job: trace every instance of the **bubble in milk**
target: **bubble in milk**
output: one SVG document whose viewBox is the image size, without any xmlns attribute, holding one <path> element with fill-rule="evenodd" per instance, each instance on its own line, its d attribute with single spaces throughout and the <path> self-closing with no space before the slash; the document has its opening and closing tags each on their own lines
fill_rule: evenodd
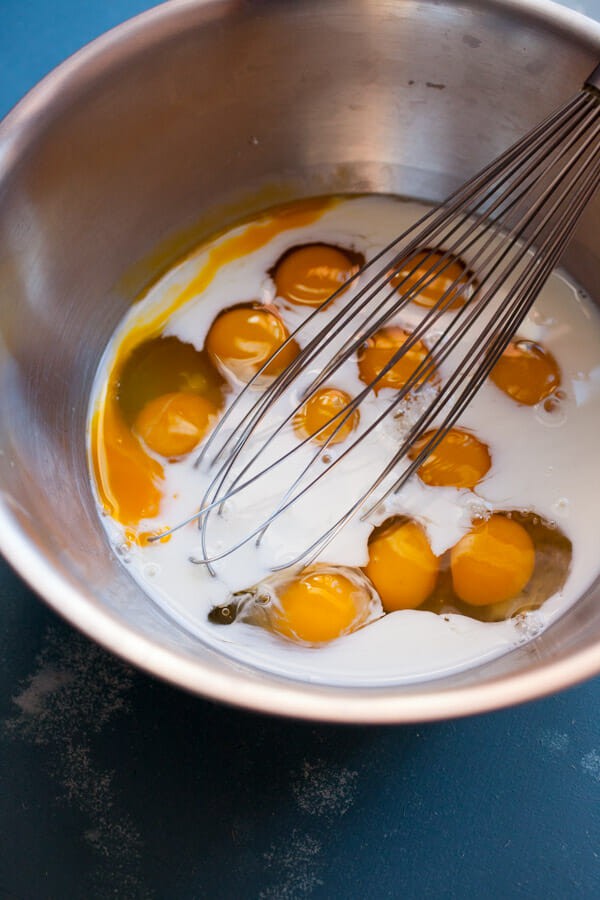
<svg viewBox="0 0 600 900">
<path fill-rule="evenodd" d="M 129 543 L 125 541 L 115 544 L 115 551 L 124 563 L 131 563 L 131 547 Z"/>
<path fill-rule="evenodd" d="M 544 312 L 539 309 L 534 307 L 530 313 L 530 317 L 533 322 L 538 326 L 542 326 L 546 327 L 554 325 L 556 321 L 554 317 Z"/>
<path fill-rule="evenodd" d="M 542 618 L 539 614 L 534 611 L 519 614 L 515 618 L 516 645 L 521 645 L 533 639 L 543 631 L 544 625 Z"/>
<path fill-rule="evenodd" d="M 489 506 L 485 501 L 480 498 L 474 496 L 466 502 L 461 515 L 461 524 L 465 524 L 469 525 L 473 520 L 486 519 L 490 517 L 490 511 Z"/>
<path fill-rule="evenodd" d="M 559 497 L 553 504 L 553 509 L 558 516 L 564 517 L 569 515 L 570 508 L 570 504 L 568 498 L 564 497 Z"/>
<path fill-rule="evenodd" d="M 558 390 L 535 407 L 535 417 L 540 424 L 550 427 L 558 427 L 564 425 L 568 417 L 564 402 L 566 398 L 565 394 Z"/>
</svg>

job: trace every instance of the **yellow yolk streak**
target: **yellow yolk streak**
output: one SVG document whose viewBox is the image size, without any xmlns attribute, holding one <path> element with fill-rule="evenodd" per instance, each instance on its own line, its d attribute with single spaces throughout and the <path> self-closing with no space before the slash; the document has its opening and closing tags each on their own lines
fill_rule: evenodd
<svg viewBox="0 0 600 900">
<path fill-rule="evenodd" d="M 235 260 L 253 253 L 262 248 L 276 236 L 288 230 L 304 227 L 313 223 L 328 209 L 337 203 L 334 196 L 307 200 L 281 208 L 275 213 L 268 213 L 244 226 L 240 226 L 241 230 L 215 246 L 209 251 L 205 262 L 200 270 L 185 287 L 160 310 L 150 310 L 146 316 L 140 314 L 138 323 L 129 330 L 119 346 L 118 358 L 123 359 L 141 342 L 159 334 L 171 316 L 190 301 L 206 290 L 221 268 Z"/>
<path fill-rule="evenodd" d="M 93 416 L 91 453 L 95 480 L 103 507 L 110 516 L 125 526 L 136 526 L 142 519 L 158 516 L 162 496 L 161 487 L 164 475 L 162 466 L 145 451 L 126 423 L 115 400 L 107 398 Z"/>
<path fill-rule="evenodd" d="M 143 519 L 156 517 L 160 512 L 161 490 L 164 473 L 163 467 L 145 451 L 125 420 L 118 403 L 119 383 L 125 362 L 135 348 L 145 341 L 159 335 L 171 316 L 208 287 L 220 269 L 234 260 L 254 252 L 284 231 L 310 225 L 337 201 L 333 196 L 291 204 L 250 223 L 211 249 L 203 266 L 182 291 L 160 308 L 140 313 L 135 325 L 123 336 L 112 363 L 103 396 L 92 417 L 91 428 L 91 462 L 100 501 L 106 512 L 122 525 L 134 527 Z"/>
</svg>

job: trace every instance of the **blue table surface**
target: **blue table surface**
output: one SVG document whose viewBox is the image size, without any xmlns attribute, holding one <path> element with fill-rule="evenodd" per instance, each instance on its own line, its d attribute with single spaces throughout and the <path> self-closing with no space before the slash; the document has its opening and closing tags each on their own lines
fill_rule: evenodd
<svg viewBox="0 0 600 900">
<path fill-rule="evenodd" d="M 0 560 L 0 808 L 3 826 L 0 847 L 0 898 L 6 898 L 233 898 L 481 898 L 600 898 L 600 721 L 600 679 L 540 702 L 472 719 L 409 727 L 343 727 L 291 722 L 248 714 L 191 697 L 126 666 L 61 622 Z M 54 65 L 98 34 L 152 5 L 145 0 L 0 0 L 0 117 Z M 600 18 L 600 0 L 571 6 Z"/>
</svg>

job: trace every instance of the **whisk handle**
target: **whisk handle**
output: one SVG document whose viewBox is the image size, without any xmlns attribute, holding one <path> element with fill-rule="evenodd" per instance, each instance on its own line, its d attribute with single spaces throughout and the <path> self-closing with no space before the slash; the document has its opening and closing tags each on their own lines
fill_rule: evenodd
<svg viewBox="0 0 600 900">
<path fill-rule="evenodd" d="M 585 85 L 587 87 L 592 87 L 600 91 L 600 63 L 590 75 L 586 80 Z"/>
</svg>

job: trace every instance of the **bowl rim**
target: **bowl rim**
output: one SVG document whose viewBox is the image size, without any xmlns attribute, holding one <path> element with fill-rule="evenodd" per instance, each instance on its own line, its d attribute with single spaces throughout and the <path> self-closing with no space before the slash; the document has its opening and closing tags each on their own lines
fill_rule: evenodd
<svg viewBox="0 0 600 900">
<path fill-rule="evenodd" d="M 264 680 L 246 680 L 241 664 L 225 670 L 213 668 L 206 662 L 167 648 L 146 637 L 78 589 L 75 576 L 51 563 L 33 544 L 3 495 L 0 499 L 0 551 L 17 573 L 50 607 L 87 636 L 138 668 L 195 694 L 252 711 L 302 719 L 354 724 L 416 723 L 477 714 L 536 699 L 571 686 L 600 672 L 600 647 L 594 646 L 576 652 L 563 659 L 543 664 L 528 673 L 504 676 L 491 683 L 445 688 L 441 679 L 420 682 L 423 692 L 399 693 L 394 687 L 348 688 L 309 684 L 264 673 Z M 179 31 L 189 13 L 204 15 L 208 21 L 229 0 L 171 0 L 143 12 L 108 31 L 74 53 L 29 90 L 0 123 L 0 181 L 17 162 L 24 148 L 74 91 L 96 79 L 97 73 L 126 59 L 134 47 L 138 50 Z M 510 10 L 561 31 L 566 31 L 600 52 L 600 23 L 549 0 L 479 0 L 476 5 Z"/>
</svg>

